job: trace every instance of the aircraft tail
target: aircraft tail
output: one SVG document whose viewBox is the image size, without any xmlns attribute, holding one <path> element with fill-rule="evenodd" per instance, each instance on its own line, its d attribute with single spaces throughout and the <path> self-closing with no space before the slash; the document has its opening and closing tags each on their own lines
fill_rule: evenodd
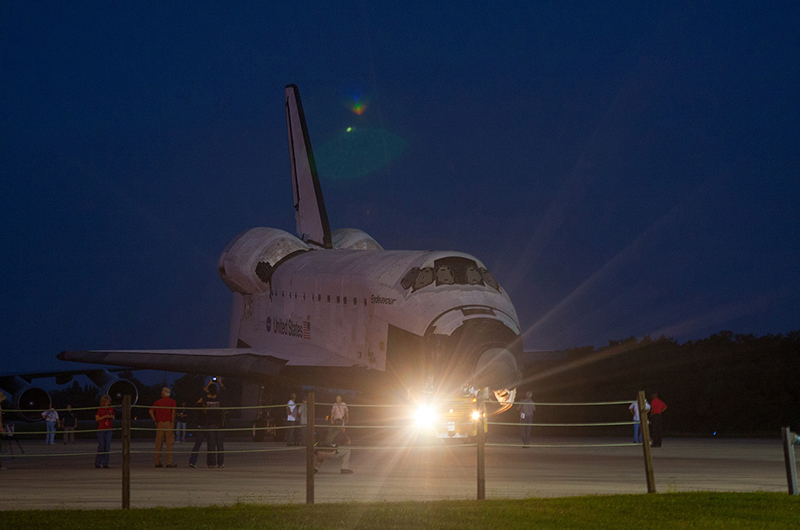
<svg viewBox="0 0 800 530">
<path fill-rule="evenodd" d="M 332 248 L 331 232 L 309 136 L 298 89 L 295 85 L 287 85 L 285 89 L 287 122 L 294 204 L 297 230 L 297 234 L 304 242 L 328 249 Z"/>
</svg>

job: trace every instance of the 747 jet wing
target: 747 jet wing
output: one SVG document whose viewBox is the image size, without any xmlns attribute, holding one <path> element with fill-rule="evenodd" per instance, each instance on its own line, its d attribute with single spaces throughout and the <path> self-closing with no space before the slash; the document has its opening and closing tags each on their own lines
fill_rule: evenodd
<svg viewBox="0 0 800 530">
<path fill-rule="evenodd" d="M 353 363 L 337 355 L 318 348 L 307 346 L 300 352 L 296 352 L 289 358 L 268 350 L 252 348 L 189 349 L 143 350 L 137 351 L 121 350 L 64 351 L 57 355 L 60 360 L 121 366 L 133 368 L 231 376 L 247 379 L 278 375 L 285 365 L 300 367 L 311 366 L 347 367 Z"/>
</svg>

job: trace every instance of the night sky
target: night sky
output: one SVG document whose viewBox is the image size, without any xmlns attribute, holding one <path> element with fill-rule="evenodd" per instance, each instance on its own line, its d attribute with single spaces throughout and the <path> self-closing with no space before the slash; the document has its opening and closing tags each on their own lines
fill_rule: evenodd
<svg viewBox="0 0 800 530">
<path fill-rule="evenodd" d="M 555 5 L 432 3 L 386 7 L 383 2 L 219 2 L 85 3 L 5 2 L 0 5 L 0 170 L 2 174 L 2 373 L 71 367 L 54 359 L 59 350 L 217 347 L 226 345 L 231 294 L 215 272 L 219 253 L 238 232 L 260 225 L 295 232 L 284 111 L 284 86 L 292 82 L 300 88 L 332 228 L 362 228 L 388 249 L 460 250 L 478 256 L 507 290 L 518 311 L 528 350 L 607 345 L 608 339 L 667 335 L 684 342 L 725 329 L 740 333 L 783 333 L 800 328 L 800 181 L 800 6 L 792 2 L 639 3 L 559 2 Z"/>
</svg>

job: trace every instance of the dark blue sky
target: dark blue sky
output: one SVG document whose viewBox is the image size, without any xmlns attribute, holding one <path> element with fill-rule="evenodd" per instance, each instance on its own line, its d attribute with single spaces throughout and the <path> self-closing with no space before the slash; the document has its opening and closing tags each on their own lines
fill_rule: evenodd
<svg viewBox="0 0 800 530">
<path fill-rule="evenodd" d="M 738 333 L 780 333 L 800 328 L 800 181 L 800 62 L 800 9 L 796 3 L 720 3 L 703 7 L 675 2 L 604 6 L 586 1 L 553 6 L 430 4 L 387 7 L 380 3 L 138 3 L 134 5 L 17 2 L 0 5 L 0 170 L 2 174 L 2 338 L 3 372 L 58 368 L 54 355 L 62 349 L 220 347 L 226 341 L 231 295 L 216 274 L 216 260 L 230 238 L 252 226 L 273 226 L 294 232 L 283 100 L 284 84 L 299 85 L 316 152 L 332 227 L 361 227 L 388 249 L 450 249 L 473 253 L 487 264 L 515 301 L 530 349 L 567 348 L 651 333 L 688 341 L 726 328 Z M 362 152 L 334 154 L 347 126 L 356 127 Z M 360 117 L 351 111 L 357 95 L 367 105 Z"/>
</svg>

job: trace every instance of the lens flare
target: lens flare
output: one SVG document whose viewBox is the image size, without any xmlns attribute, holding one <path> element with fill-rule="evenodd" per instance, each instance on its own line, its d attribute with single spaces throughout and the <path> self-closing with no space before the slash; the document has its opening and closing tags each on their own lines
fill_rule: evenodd
<svg viewBox="0 0 800 530">
<path fill-rule="evenodd" d="M 420 428 L 432 428 L 436 422 L 437 419 L 434 410 L 429 406 L 425 405 L 419 407 L 416 411 L 414 415 L 415 424 Z"/>
<path fill-rule="evenodd" d="M 360 116 L 365 112 L 367 107 L 366 103 L 362 102 L 356 101 L 351 108 L 351 111 L 355 114 L 359 116 Z"/>
<path fill-rule="evenodd" d="M 406 140 L 386 130 L 357 125 L 343 126 L 337 135 L 327 142 L 323 143 L 314 153 L 320 177 L 326 180 L 341 181 L 359 178 L 373 173 L 385 167 L 393 160 L 402 155 L 408 143 Z"/>
</svg>

